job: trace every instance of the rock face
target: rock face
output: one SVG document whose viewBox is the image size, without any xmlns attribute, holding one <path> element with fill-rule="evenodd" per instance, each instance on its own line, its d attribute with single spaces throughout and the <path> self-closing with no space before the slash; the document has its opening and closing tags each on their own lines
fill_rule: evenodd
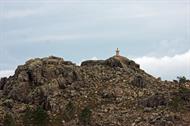
<svg viewBox="0 0 190 126">
<path fill-rule="evenodd" d="M 186 108 L 184 111 L 184 116 L 180 117 L 178 112 L 172 109 L 183 105 L 187 108 L 190 103 L 189 96 L 189 89 L 183 89 L 179 91 L 177 86 L 171 82 L 164 82 L 155 78 L 141 70 L 139 65 L 133 61 L 121 56 L 114 56 L 105 60 L 91 60 L 82 62 L 81 67 L 69 61 L 66 61 L 62 58 L 51 56 L 46 58 L 38 58 L 29 60 L 23 65 L 18 66 L 14 75 L 8 78 L 1 78 L 0 83 L 0 125 L 4 124 L 3 120 L 7 119 L 7 113 L 10 113 L 8 117 L 13 119 L 17 125 L 26 125 L 24 119 L 28 119 L 27 115 L 28 107 L 30 107 L 32 111 L 41 107 L 48 115 L 49 121 L 47 125 L 62 126 L 60 125 L 69 126 L 89 125 L 94 126 L 113 126 L 137 125 L 141 126 L 158 125 L 184 125 L 189 123 L 187 119 L 183 119 L 186 115 Z M 178 105 L 179 100 L 184 101 Z M 42 114 L 40 110 L 37 114 Z M 37 124 L 29 124 L 33 126 Z M 32 115 L 31 118 L 36 116 Z"/>
<path fill-rule="evenodd" d="M 61 89 L 63 89 L 70 85 L 74 82 L 80 80 L 80 76 L 75 68 L 75 64 L 74 64 L 70 62 L 64 62 L 63 58 L 52 57 L 48 57 L 50 58 L 36 59 L 27 61 L 25 65 L 19 66 L 18 67 L 15 73 L 14 78 L 9 82 L 8 80 L 7 84 L 3 84 L 7 81 L 4 79 L 2 79 L 3 90 L 4 94 L 13 99 L 16 100 L 26 103 L 34 103 L 38 102 L 38 104 L 42 104 L 43 100 L 48 94 L 51 89 L 45 89 L 49 87 L 53 89 L 55 85 L 56 86 Z M 47 86 L 51 84 L 54 83 L 53 87 L 49 86 Z M 46 84 L 46 87 L 43 85 Z M 33 89 L 36 88 L 36 90 Z"/>
<path fill-rule="evenodd" d="M 115 67 L 128 68 L 126 67 L 134 69 L 138 69 L 141 67 L 133 61 L 126 58 L 127 57 L 119 56 L 115 56 L 110 58 L 105 61 L 105 64 L 111 67 Z"/>
<path fill-rule="evenodd" d="M 5 83 L 6 85 L 7 79 L 6 77 L 2 78 L 1 77 L 0 84 L 0 90 L 3 90 Z"/>
<path fill-rule="evenodd" d="M 135 63 L 134 61 L 130 60 L 125 57 L 121 56 L 114 56 L 106 60 L 97 60 L 95 61 L 91 60 L 82 62 L 81 66 L 89 66 L 98 65 L 102 65 L 109 66 L 113 68 L 115 67 L 126 68 L 139 69 L 140 67 L 140 65 Z"/>
<path fill-rule="evenodd" d="M 85 61 L 81 63 L 81 66 L 88 66 L 101 65 L 105 65 L 104 61 L 105 62 L 104 60 L 87 60 L 89 61 Z"/>
<path fill-rule="evenodd" d="M 132 81 L 132 84 L 137 87 L 142 88 L 144 88 L 146 86 L 146 82 L 145 78 L 144 80 L 142 76 L 138 75 L 134 77 Z"/>
</svg>

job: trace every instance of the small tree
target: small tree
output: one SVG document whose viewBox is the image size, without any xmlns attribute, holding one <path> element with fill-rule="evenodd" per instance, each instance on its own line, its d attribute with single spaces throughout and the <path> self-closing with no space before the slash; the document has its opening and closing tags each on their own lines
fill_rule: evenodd
<svg viewBox="0 0 190 126">
<path fill-rule="evenodd" d="M 183 83 L 187 82 L 187 80 L 185 76 L 178 76 L 177 78 L 179 83 Z"/>
<path fill-rule="evenodd" d="M 179 86 L 180 87 L 187 82 L 187 80 L 185 76 L 179 76 L 177 77 Z"/>
</svg>

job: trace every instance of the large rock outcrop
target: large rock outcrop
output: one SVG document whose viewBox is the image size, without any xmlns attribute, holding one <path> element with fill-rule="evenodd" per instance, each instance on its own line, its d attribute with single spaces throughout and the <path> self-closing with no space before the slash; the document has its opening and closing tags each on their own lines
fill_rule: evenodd
<svg viewBox="0 0 190 126">
<path fill-rule="evenodd" d="M 41 103 L 40 99 L 41 100 L 45 98 L 43 97 L 47 97 L 48 93 L 52 93 L 53 88 L 59 88 L 63 89 L 70 85 L 74 82 L 80 80 L 81 78 L 79 74 L 76 68 L 75 70 L 76 65 L 70 62 L 66 62 L 61 58 L 51 56 L 51 57 L 39 59 L 39 58 L 27 61 L 25 65 L 18 66 L 18 68 L 17 68 L 14 76 L 13 79 L 8 80 L 6 84 L 6 78 L 2 78 L 1 83 L 1 90 L 3 86 L 3 93 L 9 97 L 10 98 L 26 103 L 32 103 L 37 102 Z M 50 89 L 45 89 L 48 88 Z"/>
<path fill-rule="evenodd" d="M 90 66 L 99 65 L 103 65 L 108 66 L 114 68 L 116 67 L 125 68 L 140 69 L 140 65 L 135 63 L 134 61 L 130 60 L 125 57 L 121 56 L 114 56 L 110 58 L 105 60 L 90 60 L 82 62 L 81 66 Z"/>
<path fill-rule="evenodd" d="M 10 119 L 18 125 L 25 125 L 26 120 L 32 123 L 28 125 L 36 125 L 35 122 L 31 122 L 29 121 L 35 121 L 36 117 L 44 117 L 39 114 L 48 115 L 48 123 L 45 125 L 56 126 L 81 126 L 85 125 L 98 126 L 126 126 L 131 125 L 135 126 L 164 125 L 183 125 L 188 124 L 189 119 L 185 118 L 188 114 L 187 109 L 185 109 L 183 115 L 179 117 L 179 112 L 172 109 L 178 109 L 183 105 L 183 108 L 187 108 L 190 102 L 189 97 L 189 89 L 182 89 L 178 92 L 178 87 L 172 82 L 159 80 L 140 69 L 140 66 L 133 61 L 121 56 L 114 56 L 105 60 L 91 60 L 82 62 L 81 66 L 78 66 L 71 62 L 58 57 L 51 56 L 44 58 L 38 58 L 27 61 L 24 65 L 20 65 L 16 70 L 14 75 L 8 78 L 1 78 L 0 83 L 0 126 L 4 124 L 4 120 Z M 178 104 L 179 99 L 184 104 Z M 33 115 L 29 116 L 31 112 Z"/>
</svg>

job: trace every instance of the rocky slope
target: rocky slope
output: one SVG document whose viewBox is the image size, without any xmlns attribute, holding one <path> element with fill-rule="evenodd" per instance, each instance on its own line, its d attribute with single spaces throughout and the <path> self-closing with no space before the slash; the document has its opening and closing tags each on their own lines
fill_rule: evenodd
<svg viewBox="0 0 190 126">
<path fill-rule="evenodd" d="M 190 89 L 186 87 L 179 88 L 176 83 L 167 81 L 162 81 L 148 74 L 139 68 L 141 67 L 133 61 L 121 56 L 114 56 L 106 60 L 91 60 L 82 62 L 80 67 L 69 61 L 65 61 L 61 58 L 50 56 L 52 57 L 32 59 L 28 61 L 23 65 L 18 66 L 14 75 L 8 78 L 1 78 L 0 85 L 0 125 L 21 126 L 25 125 L 28 126 L 41 126 L 45 125 L 50 126 L 104 126 L 149 126 L 153 125 L 160 126 L 168 126 L 179 125 L 190 126 Z"/>
</svg>

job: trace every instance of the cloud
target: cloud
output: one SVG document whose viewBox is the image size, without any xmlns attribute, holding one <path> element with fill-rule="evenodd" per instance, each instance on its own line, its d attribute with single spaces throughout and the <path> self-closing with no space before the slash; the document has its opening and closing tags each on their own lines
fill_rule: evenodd
<svg viewBox="0 0 190 126">
<path fill-rule="evenodd" d="M 3 7 L 2 5 L 2 8 L 0 12 L 0 18 L 3 19 L 8 19 L 19 18 L 31 16 L 36 16 L 52 13 L 50 12 L 55 11 L 56 8 L 54 8 L 50 6 L 47 4 L 43 4 L 39 3 L 37 4 L 38 6 L 31 5 L 25 4 L 15 4 L 15 7 L 13 3 L 11 5 L 10 3 L 8 4 L 3 3 L 1 4 L 5 6 Z M 12 7 L 14 9 L 8 9 L 8 7 Z M 23 8 L 23 6 L 25 6 L 28 8 Z"/>
<path fill-rule="evenodd" d="M 96 57 L 92 57 L 91 60 L 98 60 L 98 58 Z"/>
<path fill-rule="evenodd" d="M 71 42 L 67 40 L 77 40 L 78 42 L 82 42 L 78 40 L 89 39 L 98 39 L 115 38 L 119 38 L 126 37 L 126 34 L 121 32 L 117 32 L 119 33 L 117 35 L 116 32 L 110 32 L 109 34 L 104 32 L 94 32 L 92 33 L 71 33 L 73 34 L 64 33 L 60 34 L 60 33 L 55 35 L 51 34 L 44 35 L 36 37 L 31 37 L 26 39 L 24 38 L 23 37 L 24 41 L 29 42 L 40 42 L 44 43 L 42 42 L 49 43 L 62 42 L 66 43 L 64 42 Z M 111 37 L 110 35 L 111 33 Z"/>
<path fill-rule="evenodd" d="M 14 74 L 14 70 L 1 70 L 0 73 L 0 78 L 4 77 L 8 77 Z"/>
<path fill-rule="evenodd" d="M 93 57 L 89 59 L 85 58 L 87 59 L 82 59 L 80 62 L 76 63 L 76 64 L 80 66 L 82 62 L 89 60 L 98 60 L 98 58 L 94 56 L 95 57 Z"/>
<path fill-rule="evenodd" d="M 15 11 L 10 11 L 2 13 L 1 13 L 0 17 L 3 18 L 8 19 L 9 18 L 22 17 L 29 16 L 37 13 L 39 11 L 29 10 L 13 10 Z"/>
<path fill-rule="evenodd" d="M 55 42 L 59 41 L 63 42 L 64 41 L 65 42 L 67 40 L 76 40 L 87 37 L 84 35 L 76 35 L 78 34 L 74 35 L 75 34 L 68 35 L 62 34 L 64 35 L 50 35 L 38 37 L 26 40 L 28 41 L 37 42 Z"/>
<path fill-rule="evenodd" d="M 172 56 L 176 54 L 180 54 L 186 51 L 190 48 L 189 43 L 189 38 L 185 37 L 175 37 L 177 38 L 169 39 L 165 39 L 158 41 L 154 41 L 158 43 L 156 44 L 154 44 L 153 47 L 152 51 L 147 52 L 146 56 L 151 57 L 159 57 L 168 56 Z"/>
<path fill-rule="evenodd" d="M 172 57 L 166 56 L 160 58 L 154 57 L 148 57 L 146 56 L 142 57 L 133 59 L 142 66 L 140 67 L 145 70 L 147 72 L 157 77 L 161 77 L 163 79 L 170 79 L 168 80 L 176 79 L 177 76 L 187 76 L 185 77 L 190 78 L 190 50 L 188 50 L 188 51 L 182 54 L 179 54 Z"/>
</svg>

